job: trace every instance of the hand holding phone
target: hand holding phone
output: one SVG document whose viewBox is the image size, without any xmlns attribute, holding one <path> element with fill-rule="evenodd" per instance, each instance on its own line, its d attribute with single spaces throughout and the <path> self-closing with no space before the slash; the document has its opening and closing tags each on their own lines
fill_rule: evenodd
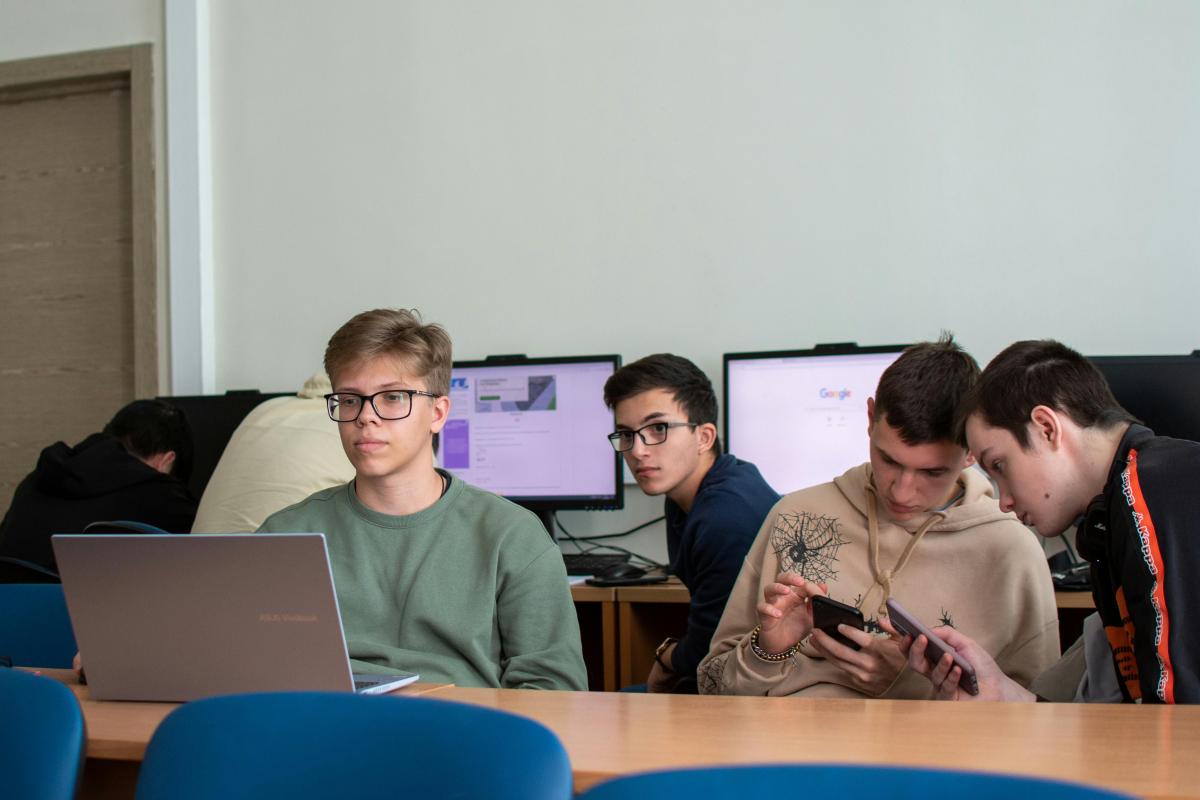
<svg viewBox="0 0 1200 800">
<path fill-rule="evenodd" d="M 821 630 L 829 636 L 840 643 L 855 650 L 861 650 L 860 645 L 846 637 L 837 630 L 838 624 L 845 624 L 863 631 L 865 627 L 863 615 L 860 610 L 822 595 L 814 595 L 810 601 L 813 617 L 813 627 Z"/>
<path fill-rule="evenodd" d="M 919 636 L 925 636 L 928 642 L 926 649 L 926 658 L 931 666 L 935 665 L 948 653 L 953 657 L 954 665 L 959 667 L 962 673 L 958 686 L 969 694 L 976 695 L 980 692 L 974 668 L 951 647 L 914 616 L 907 611 L 895 599 L 889 599 L 886 604 L 889 614 L 889 620 L 893 628 L 901 634 L 911 636 L 914 640 Z"/>
<path fill-rule="evenodd" d="M 818 584 L 811 583 L 798 573 L 786 572 L 777 576 L 775 581 L 764 586 L 763 598 L 756 607 L 760 629 L 759 643 L 761 648 L 768 652 L 781 652 L 797 644 L 812 632 L 812 612 L 808 600 L 824 591 Z"/>
</svg>

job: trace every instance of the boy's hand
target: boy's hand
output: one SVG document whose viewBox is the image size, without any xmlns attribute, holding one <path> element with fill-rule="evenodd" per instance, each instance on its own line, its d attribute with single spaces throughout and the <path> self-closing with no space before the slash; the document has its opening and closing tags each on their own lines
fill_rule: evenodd
<svg viewBox="0 0 1200 800">
<path fill-rule="evenodd" d="M 778 576 L 775 583 L 768 585 L 764 590 L 764 601 L 757 605 L 760 629 L 758 643 L 762 649 L 772 653 L 784 651 L 810 634 L 812 627 L 812 613 L 807 599 L 813 596 L 826 594 L 824 589 L 809 582 L 797 573 L 787 572 Z"/>
<path fill-rule="evenodd" d="M 963 672 L 954 662 L 953 656 L 947 652 L 936 664 L 931 664 L 926 657 L 927 640 L 924 635 L 918 636 L 915 641 L 906 636 L 900 648 L 908 652 L 908 666 L 928 678 L 936 691 L 936 699 L 949 700 L 1036 701 L 1036 696 L 1006 676 L 988 653 L 973 640 L 953 628 L 944 626 L 932 629 L 934 633 L 952 648 L 974 668 L 979 689 L 979 695 L 972 695 L 958 687 Z"/>
<path fill-rule="evenodd" d="M 838 629 L 839 633 L 859 645 L 861 649 L 855 650 L 837 641 L 819 629 L 813 631 L 811 641 L 815 649 L 828 660 L 836 665 L 850 677 L 852 688 L 873 697 L 882 694 L 894 683 L 906 664 L 906 655 L 894 638 L 874 635 L 845 624 L 839 624 Z"/>
</svg>

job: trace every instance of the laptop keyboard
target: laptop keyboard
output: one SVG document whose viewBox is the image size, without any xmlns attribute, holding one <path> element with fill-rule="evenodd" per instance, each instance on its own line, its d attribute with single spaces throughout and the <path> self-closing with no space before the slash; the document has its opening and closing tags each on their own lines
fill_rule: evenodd
<svg viewBox="0 0 1200 800">
<path fill-rule="evenodd" d="M 629 555 L 621 553 L 564 553 L 563 558 L 568 575 L 593 575 L 604 569 L 629 560 Z"/>
</svg>

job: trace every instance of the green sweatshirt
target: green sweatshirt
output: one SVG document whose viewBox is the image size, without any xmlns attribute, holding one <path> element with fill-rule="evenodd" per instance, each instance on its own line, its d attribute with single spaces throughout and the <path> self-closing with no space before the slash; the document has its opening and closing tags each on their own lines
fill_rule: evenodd
<svg viewBox="0 0 1200 800">
<path fill-rule="evenodd" d="M 587 684 L 577 621 L 560 552 L 535 516 L 518 506 L 459 480 L 451 480 L 447 492 L 431 508 L 403 517 L 374 512 L 359 501 L 351 483 L 324 490 L 267 518 L 259 532 L 320 532 L 326 535 L 340 610 L 353 669 L 364 672 L 414 671 L 425 681 L 452 682 L 460 686 L 584 690 Z"/>
</svg>

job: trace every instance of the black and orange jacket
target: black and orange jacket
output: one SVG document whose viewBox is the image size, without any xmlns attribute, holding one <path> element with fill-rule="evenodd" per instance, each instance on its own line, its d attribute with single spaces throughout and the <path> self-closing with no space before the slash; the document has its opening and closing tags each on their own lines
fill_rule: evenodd
<svg viewBox="0 0 1200 800">
<path fill-rule="evenodd" d="M 1200 443 L 1155 436 L 1150 429 L 1136 424 L 1129 427 L 1117 450 L 1104 491 L 1089 507 L 1078 533 L 1080 553 L 1091 562 L 1095 601 L 1111 647 L 1119 683 L 1127 701 L 1174 703 L 1200 703 L 1200 633 L 1192 614 L 1200 613 Z"/>
</svg>

